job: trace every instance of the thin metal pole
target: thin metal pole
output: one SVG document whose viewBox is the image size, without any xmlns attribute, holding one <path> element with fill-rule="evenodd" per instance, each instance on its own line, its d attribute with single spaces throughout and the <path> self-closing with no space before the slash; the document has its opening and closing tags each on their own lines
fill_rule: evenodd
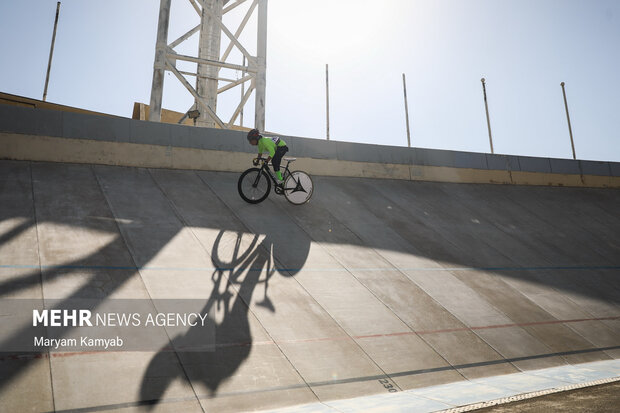
<svg viewBox="0 0 620 413">
<path fill-rule="evenodd" d="M 46 101 L 48 87 L 51 68 L 53 54 L 58 21 L 61 2 L 58 0 L 56 10 L 54 26 L 52 40 L 50 50 L 48 65 L 47 70 L 45 84 L 42 101 Z"/>
<path fill-rule="evenodd" d="M 403 82 L 404 97 L 405 109 L 406 119 L 407 137 L 408 147 L 411 147 L 410 128 L 409 118 L 408 105 L 406 82 L 405 74 L 403 72 L 402 76 Z"/>
<path fill-rule="evenodd" d="M 326 64 L 326 137 L 328 141 L 330 138 L 330 129 L 329 108 L 329 77 L 328 64 Z"/>
<path fill-rule="evenodd" d="M 576 154 L 575 150 L 573 137 L 569 112 L 566 95 L 565 88 L 565 83 L 561 81 L 561 84 L 563 95 L 565 105 L 566 113 L 568 124 L 570 138 L 573 157 L 576 161 Z"/>
<path fill-rule="evenodd" d="M 491 153 L 494 154 L 494 151 L 492 137 L 490 121 L 488 106 L 487 97 L 486 91 L 485 78 L 481 79 L 483 90 L 484 99 L 486 114 L 488 130 L 490 145 Z"/>
</svg>

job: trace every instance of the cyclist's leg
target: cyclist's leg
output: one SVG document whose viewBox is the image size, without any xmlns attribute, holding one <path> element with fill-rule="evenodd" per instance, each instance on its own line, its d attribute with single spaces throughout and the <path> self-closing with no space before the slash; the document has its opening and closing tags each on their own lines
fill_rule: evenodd
<svg viewBox="0 0 620 413">
<path fill-rule="evenodd" d="M 284 155 L 288 150 L 288 146 L 283 146 L 277 148 L 274 155 L 272 159 L 272 165 L 277 177 L 280 182 L 282 181 L 282 175 L 280 171 L 280 168 L 281 160 Z"/>
</svg>

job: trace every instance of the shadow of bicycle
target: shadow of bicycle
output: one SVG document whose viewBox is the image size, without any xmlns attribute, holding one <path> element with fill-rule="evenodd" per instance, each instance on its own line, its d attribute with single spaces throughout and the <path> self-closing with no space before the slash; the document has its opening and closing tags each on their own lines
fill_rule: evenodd
<svg viewBox="0 0 620 413">
<path fill-rule="evenodd" d="M 150 363 L 145 373 L 141 389 L 141 400 L 157 400 L 161 398 L 173 380 L 183 378 L 191 380 L 195 388 L 197 383 L 202 384 L 207 391 L 206 397 L 213 397 L 224 380 L 233 376 L 252 352 L 253 342 L 251 306 L 260 306 L 275 314 L 276 308 L 268 293 L 269 281 L 279 271 L 276 267 L 274 259 L 277 243 L 274 239 L 275 234 L 260 235 L 220 230 L 211 252 L 211 256 L 215 269 L 211 276 L 213 285 L 211 293 L 202 311 L 208 313 L 213 329 L 210 343 L 202 343 L 204 336 L 200 326 L 191 328 L 185 335 L 179 335 L 172 339 L 171 346 L 162 348 Z M 182 369 L 169 369 L 171 347 L 176 350 Z M 196 346 L 207 345 L 207 351 L 183 351 L 188 344 Z M 236 237 L 231 250 L 229 241 L 226 247 L 222 246 L 224 237 L 230 241 L 231 236 Z M 287 270 L 281 274 L 287 276 L 295 275 L 295 270 Z M 149 379 L 153 377 L 160 377 L 156 382 Z M 161 379 L 163 370 L 165 379 Z"/>
</svg>

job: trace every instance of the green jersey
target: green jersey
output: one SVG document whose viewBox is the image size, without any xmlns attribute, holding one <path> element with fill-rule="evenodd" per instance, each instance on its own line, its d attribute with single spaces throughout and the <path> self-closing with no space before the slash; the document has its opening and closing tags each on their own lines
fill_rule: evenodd
<svg viewBox="0 0 620 413">
<path fill-rule="evenodd" d="M 258 154 L 260 155 L 263 153 L 268 153 L 271 158 L 275 155 L 276 147 L 286 146 L 286 144 L 283 140 L 278 137 L 261 137 L 258 142 Z"/>
</svg>

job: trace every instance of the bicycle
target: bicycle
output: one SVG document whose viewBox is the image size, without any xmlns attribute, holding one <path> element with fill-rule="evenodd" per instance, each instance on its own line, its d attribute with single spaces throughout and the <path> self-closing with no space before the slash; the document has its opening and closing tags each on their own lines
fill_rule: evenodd
<svg viewBox="0 0 620 413">
<path fill-rule="evenodd" d="M 283 185 L 278 183 L 265 158 L 254 158 L 253 163 L 256 167 L 261 160 L 262 162 L 261 168 L 250 168 L 242 173 L 238 181 L 238 191 L 242 199 L 248 203 L 255 204 L 262 202 L 268 197 L 273 182 L 274 188 L 274 192 L 279 195 L 284 195 L 289 202 L 296 205 L 300 205 L 308 202 L 313 193 L 314 186 L 311 177 L 306 173 L 302 171 L 289 171 L 289 165 L 297 159 L 286 157 L 282 159 L 287 162 L 283 169 Z"/>
</svg>

